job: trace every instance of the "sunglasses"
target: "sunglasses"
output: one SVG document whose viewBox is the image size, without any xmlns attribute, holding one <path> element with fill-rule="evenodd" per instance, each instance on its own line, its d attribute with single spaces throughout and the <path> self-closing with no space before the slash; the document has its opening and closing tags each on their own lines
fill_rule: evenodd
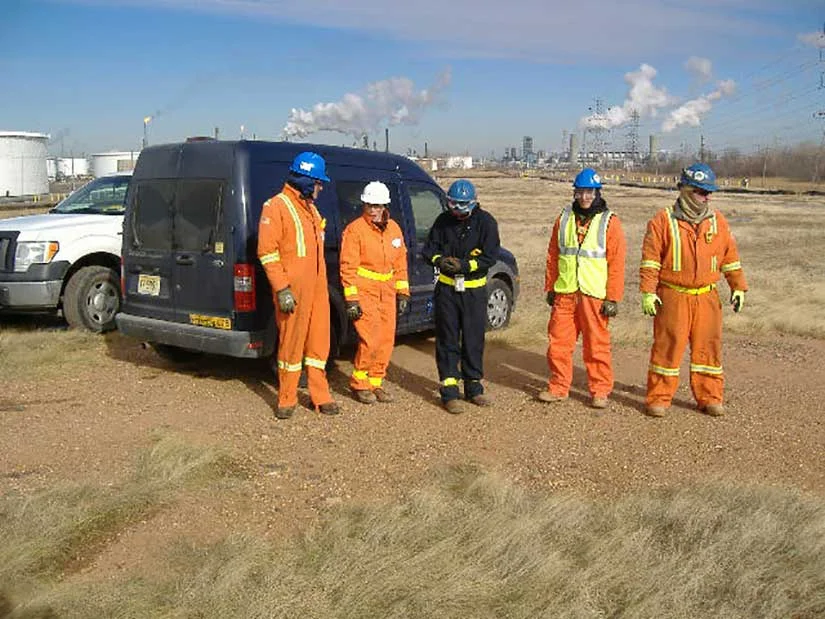
<svg viewBox="0 0 825 619">
<path fill-rule="evenodd" d="M 694 188 L 692 192 L 700 196 L 705 197 L 711 194 L 712 192 L 699 188 Z"/>
</svg>

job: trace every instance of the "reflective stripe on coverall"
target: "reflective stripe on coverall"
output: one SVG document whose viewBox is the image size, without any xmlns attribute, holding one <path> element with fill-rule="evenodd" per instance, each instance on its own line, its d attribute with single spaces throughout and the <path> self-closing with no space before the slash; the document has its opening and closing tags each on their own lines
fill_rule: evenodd
<svg viewBox="0 0 825 619">
<path fill-rule="evenodd" d="M 550 376 L 547 389 L 555 395 L 566 397 L 572 384 L 573 372 L 573 354 L 579 334 L 582 334 L 582 351 L 591 396 L 605 398 L 611 393 L 614 383 L 608 318 L 600 313 L 603 301 L 607 299 L 619 302 L 623 297 L 626 244 L 622 226 L 618 218 L 608 210 L 595 215 L 584 225 L 578 224 L 571 207 L 567 207 L 555 222 L 548 249 L 546 267 L 545 292 L 557 291 L 548 325 L 549 344 L 547 354 Z M 560 274 L 560 265 L 576 268 L 575 277 Z M 571 281 L 578 288 L 569 293 Z M 580 276 L 579 269 L 584 270 L 584 277 Z"/>
<path fill-rule="evenodd" d="M 363 315 L 354 323 L 359 339 L 350 386 L 356 390 L 374 390 L 381 387 L 393 350 L 396 326 L 396 294 L 410 295 L 407 271 L 407 251 L 401 229 L 395 221 L 388 219 L 386 227 L 383 231 L 364 215 L 350 223 L 345 229 L 342 237 L 340 261 L 340 273 L 346 301 L 359 301 Z"/>
<path fill-rule="evenodd" d="M 326 267 L 323 248 L 324 222 L 314 204 L 302 198 L 297 190 L 286 184 L 280 193 L 264 203 L 259 224 L 258 255 L 272 289 L 279 337 L 277 359 L 279 383 L 278 394 L 278 407 L 289 407 L 297 404 L 297 393 L 302 364 L 306 367 L 310 396 L 315 407 L 332 402 L 325 371 L 330 341 L 330 322 Z M 277 291 L 290 287 L 297 303 L 295 311 L 291 314 L 281 313 L 277 300 Z"/>
<path fill-rule="evenodd" d="M 669 407 L 679 384 L 679 370 L 686 346 L 690 343 L 690 379 L 693 395 L 700 406 L 722 403 L 724 386 L 721 349 L 722 320 L 721 303 L 716 288 L 720 274 L 724 274 L 731 289 L 747 291 L 747 284 L 741 265 L 735 240 L 721 211 L 710 209 L 710 216 L 695 225 L 676 217 L 672 206 L 659 211 L 648 223 L 643 243 L 640 270 L 640 292 L 655 293 L 663 300 L 654 319 L 654 342 L 651 350 L 646 401 L 648 406 Z"/>
</svg>

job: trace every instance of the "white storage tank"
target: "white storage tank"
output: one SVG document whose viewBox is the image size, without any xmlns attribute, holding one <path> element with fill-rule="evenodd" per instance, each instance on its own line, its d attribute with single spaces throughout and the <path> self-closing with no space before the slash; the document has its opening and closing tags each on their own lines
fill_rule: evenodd
<svg viewBox="0 0 825 619">
<path fill-rule="evenodd" d="M 110 152 L 91 154 L 91 175 L 97 177 L 133 169 L 138 158 L 139 152 L 135 151 L 114 151 Z"/>
<path fill-rule="evenodd" d="M 14 131 L 0 131 L 0 196 L 19 196 L 45 194 L 49 192 L 49 184 L 47 170 L 47 145 L 49 138 L 48 134 Z"/>
<path fill-rule="evenodd" d="M 77 157 L 60 157 L 57 161 L 57 173 L 63 177 L 68 178 L 75 178 L 89 175 L 89 166 L 87 158 Z"/>
</svg>

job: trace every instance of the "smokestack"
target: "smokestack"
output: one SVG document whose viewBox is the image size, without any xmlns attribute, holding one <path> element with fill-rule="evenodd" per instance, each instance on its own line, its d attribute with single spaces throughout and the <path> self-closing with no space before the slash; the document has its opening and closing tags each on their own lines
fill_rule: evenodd
<svg viewBox="0 0 825 619">
<path fill-rule="evenodd" d="M 385 128 L 385 152 L 389 152 L 389 128 Z"/>
<path fill-rule="evenodd" d="M 650 133 L 649 138 L 649 160 L 654 161 L 657 157 L 657 151 L 658 149 L 656 136 Z"/>
<path fill-rule="evenodd" d="M 377 151 L 377 141 L 373 141 L 373 150 L 376 151 Z"/>
<path fill-rule="evenodd" d="M 218 140 L 219 138 L 219 129 L 220 128 L 216 127 L 214 129 L 214 136 L 215 140 Z"/>
<path fill-rule="evenodd" d="M 425 142 L 424 147 L 424 157 L 427 158 L 428 156 L 428 146 L 427 142 Z"/>
<path fill-rule="evenodd" d="M 569 163 L 573 164 L 577 164 L 578 154 L 578 139 L 576 133 L 571 133 L 569 140 Z"/>
</svg>

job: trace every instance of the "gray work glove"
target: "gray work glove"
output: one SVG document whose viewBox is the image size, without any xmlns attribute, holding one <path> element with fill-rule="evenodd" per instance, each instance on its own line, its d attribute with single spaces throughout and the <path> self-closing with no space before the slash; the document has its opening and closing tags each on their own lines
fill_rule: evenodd
<svg viewBox="0 0 825 619">
<path fill-rule="evenodd" d="M 450 256 L 441 259 L 439 268 L 441 272 L 447 275 L 454 275 L 460 272 L 462 267 L 460 259 Z"/>
<path fill-rule="evenodd" d="M 290 314 L 294 312 L 297 306 L 297 302 L 290 288 L 287 287 L 277 292 L 277 298 L 279 309 L 284 313 Z"/>
<path fill-rule="evenodd" d="M 604 316 L 610 318 L 618 316 L 618 303 L 614 301 L 609 300 L 605 300 L 601 307 L 600 313 Z"/>
<path fill-rule="evenodd" d="M 397 315 L 400 316 L 406 313 L 409 307 L 410 297 L 406 295 L 397 295 Z"/>
<path fill-rule="evenodd" d="M 546 292 L 546 301 L 548 305 L 548 306 L 552 308 L 554 306 L 555 296 L 556 295 L 555 291 L 551 290 Z"/>
<path fill-rule="evenodd" d="M 361 318 L 363 313 L 359 301 L 346 301 L 346 309 L 347 317 L 352 321 L 356 321 Z"/>
</svg>

